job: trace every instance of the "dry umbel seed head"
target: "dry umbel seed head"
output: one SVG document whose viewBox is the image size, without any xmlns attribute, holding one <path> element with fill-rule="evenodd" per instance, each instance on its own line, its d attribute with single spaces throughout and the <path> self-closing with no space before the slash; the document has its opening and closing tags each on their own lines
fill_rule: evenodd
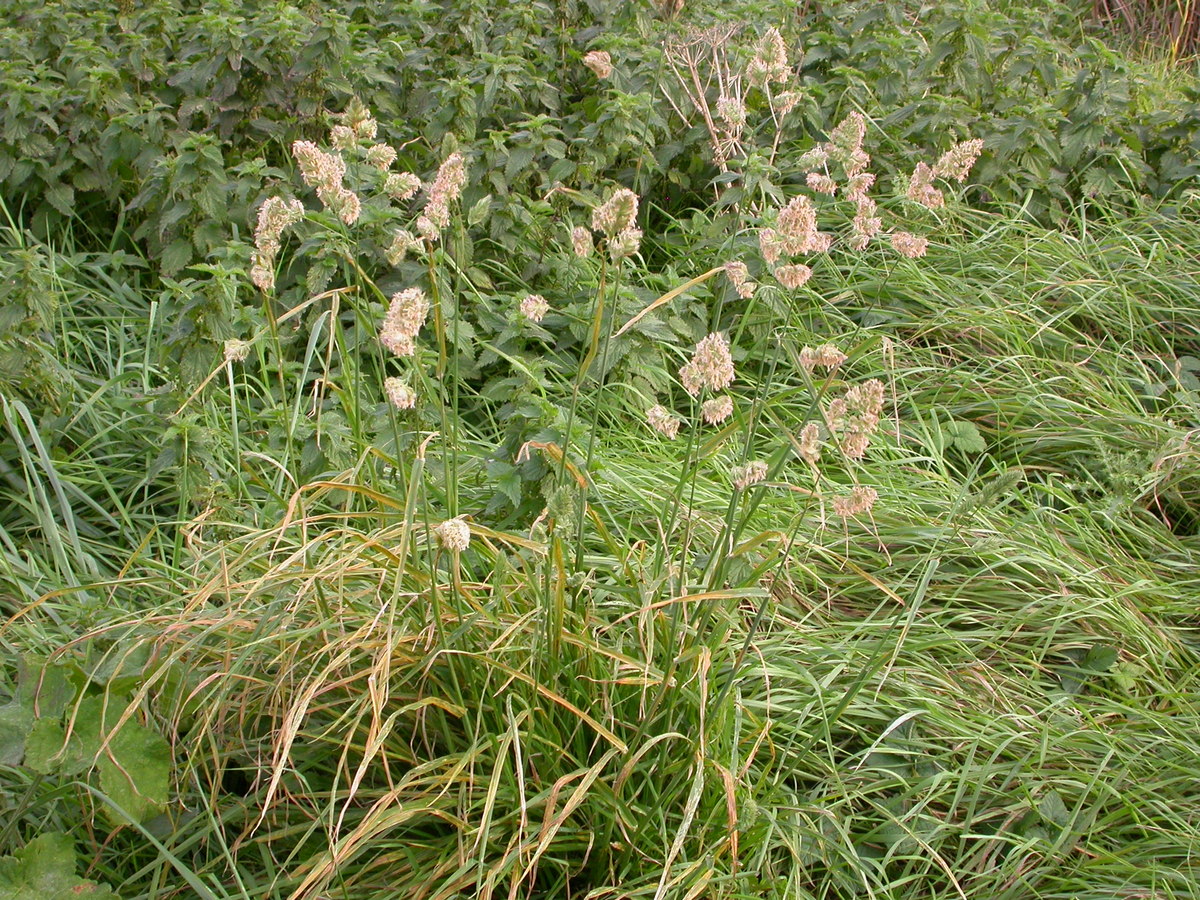
<svg viewBox="0 0 1200 900">
<path fill-rule="evenodd" d="M 470 528 L 461 516 L 444 521 L 434 528 L 439 542 L 442 547 L 454 553 L 460 553 L 468 548 L 470 537 Z"/>
<path fill-rule="evenodd" d="M 595 50 L 585 54 L 582 61 L 585 66 L 602 79 L 606 79 L 611 76 L 613 69 L 610 55 L 607 51 Z"/>
</svg>

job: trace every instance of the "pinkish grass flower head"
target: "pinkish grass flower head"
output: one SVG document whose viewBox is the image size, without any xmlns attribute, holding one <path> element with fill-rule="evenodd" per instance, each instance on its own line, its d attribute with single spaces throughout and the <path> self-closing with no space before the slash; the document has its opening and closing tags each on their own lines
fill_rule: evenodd
<svg viewBox="0 0 1200 900">
<path fill-rule="evenodd" d="M 227 362 L 243 362 L 248 358 L 249 352 L 251 346 L 250 342 L 238 339 L 227 339 L 224 343 L 224 360 Z"/>
<path fill-rule="evenodd" d="M 531 294 L 524 297 L 520 303 L 520 311 L 523 316 L 534 323 L 540 323 L 544 317 L 550 311 L 550 306 L 543 296 L 535 294 Z"/>
<path fill-rule="evenodd" d="M 748 267 L 744 262 L 734 261 L 725 264 L 724 268 L 726 276 L 741 299 L 749 299 L 753 297 L 756 287 L 750 279 Z"/>
<path fill-rule="evenodd" d="M 879 426 L 884 398 L 883 383 L 878 379 L 872 379 L 849 388 L 844 397 L 830 402 L 827 416 L 832 428 L 841 432 L 841 450 L 848 459 L 860 459 L 864 456 L 871 437 Z"/>
<path fill-rule="evenodd" d="M 815 192 L 832 196 L 836 194 L 838 187 L 836 182 L 829 176 L 823 173 L 817 172 L 811 172 L 807 174 L 806 181 L 808 187 Z"/>
<path fill-rule="evenodd" d="M 778 213 L 775 230 L 781 242 L 783 252 L 790 256 L 813 252 L 826 252 L 832 243 L 832 236 L 818 231 L 817 226 L 816 210 L 809 198 L 802 195 L 794 198 Z M 760 232 L 760 246 L 764 243 Z M 768 256 L 764 245 L 764 259 Z"/>
<path fill-rule="evenodd" d="M 835 514 L 844 519 L 856 517 L 870 512 L 877 500 L 879 494 L 873 487 L 862 485 L 855 485 L 848 494 L 834 498 L 833 507 Z"/>
<path fill-rule="evenodd" d="M 639 199 L 634 192 L 626 188 L 618 188 L 607 200 L 593 211 L 592 224 L 593 230 L 606 236 L 612 238 L 625 231 L 634 227 L 638 213 Z"/>
<path fill-rule="evenodd" d="M 740 98 L 726 95 L 722 95 L 718 98 L 716 106 L 717 117 L 721 120 L 727 132 L 735 136 L 741 134 L 746 124 L 746 108 L 744 103 Z"/>
<path fill-rule="evenodd" d="M 333 148 L 340 152 L 344 152 L 354 150 L 357 146 L 358 140 L 353 129 L 348 126 L 342 125 L 335 125 L 331 128 L 330 135 L 330 143 Z"/>
<path fill-rule="evenodd" d="M 961 183 L 965 180 L 982 151 L 984 143 L 980 138 L 957 143 L 949 150 L 943 154 L 933 168 L 933 174 L 937 177 Z"/>
<path fill-rule="evenodd" d="M 591 255 L 594 249 L 591 233 L 585 228 L 581 226 L 577 226 L 571 231 L 572 246 L 574 254 L 578 257 L 585 258 Z"/>
<path fill-rule="evenodd" d="M 255 243 L 259 250 L 272 253 L 277 252 L 279 245 L 279 239 L 284 231 L 301 220 L 305 212 L 303 204 L 298 200 L 286 201 L 278 197 L 269 197 L 259 209 L 255 234 Z"/>
<path fill-rule="evenodd" d="M 685 389 L 691 396 L 696 396 L 702 387 L 714 392 L 724 391 L 733 381 L 735 377 L 734 365 L 728 341 L 722 333 L 710 333 L 696 345 L 692 360 L 680 368 L 680 377 Z"/>
<path fill-rule="evenodd" d="M 926 255 L 928 239 L 905 232 L 897 232 L 891 235 L 892 246 L 900 255 L 912 259 L 920 258 Z"/>
<path fill-rule="evenodd" d="M 368 148 L 366 155 L 366 160 L 368 164 L 381 171 L 387 171 L 395 161 L 397 157 L 397 151 L 389 145 L 381 143 L 377 143 Z"/>
<path fill-rule="evenodd" d="M 384 392 L 389 402 L 397 409 L 406 410 L 414 408 L 416 404 L 417 396 L 414 390 L 399 377 L 392 376 L 385 379 L 384 384 Z"/>
<path fill-rule="evenodd" d="M 647 421 L 652 428 L 669 439 L 675 439 L 678 434 L 682 421 L 663 405 L 654 405 L 647 412 Z"/>
<path fill-rule="evenodd" d="M 811 375 L 816 368 L 821 368 L 830 371 L 840 366 L 848 358 L 833 343 L 826 343 L 815 348 L 806 346 L 800 351 L 799 359 L 801 367 Z"/>
<path fill-rule="evenodd" d="M 753 57 L 747 65 L 746 76 L 749 84 L 764 90 L 770 83 L 786 83 L 790 76 L 785 42 L 778 28 L 770 27 L 760 40 L 755 44 Z"/>
<path fill-rule="evenodd" d="M 395 233 L 392 243 L 386 252 L 386 257 L 390 265 L 396 266 L 406 258 L 408 253 L 420 248 L 420 241 L 412 232 L 405 229 L 399 229 Z"/>
<path fill-rule="evenodd" d="M 730 479 L 737 490 L 744 490 L 753 485 L 764 481 L 769 471 L 767 463 L 763 461 L 750 461 L 743 465 L 734 467 L 730 473 Z"/>
<path fill-rule="evenodd" d="M 801 91 L 786 91 L 781 93 L 774 98 L 774 106 L 777 112 L 781 116 L 786 115 L 792 111 L 804 97 Z"/>
<path fill-rule="evenodd" d="M 705 422 L 711 425 L 719 424 L 729 418 L 733 411 L 734 406 L 732 398 L 727 394 L 722 394 L 704 402 L 701 407 L 702 416 Z"/>
<path fill-rule="evenodd" d="M 415 287 L 394 294 L 380 331 L 380 341 L 389 351 L 399 356 L 412 356 L 415 352 L 415 338 L 424 324 L 430 308 L 429 300 L 422 289 Z"/>
<path fill-rule="evenodd" d="M 398 292 L 393 295 L 385 320 L 386 324 L 404 333 L 416 335 L 423 326 L 430 310 L 430 303 L 424 291 L 417 286 Z"/>
<path fill-rule="evenodd" d="M 337 187 L 332 189 L 317 189 L 317 195 L 323 204 L 347 225 L 355 224 L 361 213 L 361 201 L 356 193 L 343 187 Z"/>
<path fill-rule="evenodd" d="M 797 165 L 800 170 L 810 172 L 818 170 L 825 166 L 829 159 L 829 154 L 824 145 L 818 145 L 805 152 L 797 161 Z"/>
<path fill-rule="evenodd" d="M 634 226 L 623 230 L 608 240 L 608 246 L 610 257 L 614 262 L 622 258 L 634 255 L 638 252 L 643 232 Z"/>
<path fill-rule="evenodd" d="M 456 151 L 448 156 L 440 166 L 433 182 L 429 188 L 429 200 L 425 210 L 426 217 L 440 230 L 446 228 L 449 224 L 451 205 L 459 199 L 467 180 L 467 175 L 464 158 L 460 152 Z"/>
<path fill-rule="evenodd" d="M 830 132 L 826 148 L 830 155 L 844 164 L 845 160 L 861 150 L 866 133 L 866 119 L 859 111 L 853 111 Z"/>
<path fill-rule="evenodd" d="M 441 230 L 427 215 L 420 215 L 416 221 L 415 227 L 420 237 L 431 243 L 440 240 Z"/>
<path fill-rule="evenodd" d="M 412 197 L 421 187 L 420 179 L 415 174 L 407 172 L 389 174 L 384 181 L 384 189 L 394 201 L 402 202 Z"/>
<path fill-rule="evenodd" d="M 849 200 L 859 203 L 867 199 L 867 193 L 874 185 L 876 177 L 873 173 L 862 172 L 848 178 L 844 190 L 844 196 Z"/>
<path fill-rule="evenodd" d="M 846 158 L 842 160 L 843 168 L 847 176 L 852 177 L 856 175 L 861 174 L 868 168 L 871 162 L 871 156 L 864 151 L 860 149 L 849 153 Z"/>
<path fill-rule="evenodd" d="M 920 204 L 930 209 L 938 209 L 944 205 L 944 197 L 941 191 L 933 185 L 934 171 L 925 162 L 919 162 L 910 176 L 906 192 L 907 199 Z"/>
<path fill-rule="evenodd" d="M 606 79 L 610 77 L 613 71 L 612 63 L 610 54 L 606 51 L 600 50 L 593 50 L 584 55 L 582 60 L 583 64 L 601 79 Z"/>
<path fill-rule="evenodd" d="M 320 191 L 340 188 L 346 171 L 346 164 L 340 155 L 326 153 L 318 148 L 314 143 L 307 141 L 295 141 L 292 146 L 292 152 L 306 185 Z"/>
<path fill-rule="evenodd" d="M 774 228 L 766 227 L 759 230 L 760 251 L 765 261 L 770 265 L 774 265 L 782 256 L 785 248 L 785 240 Z"/>
<path fill-rule="evenodd" d="M 874 201 L 864 195 L 857 201 L 857 212 L 852 221 L 852 232 L 849 242 L 851 247 L 857 251 L 865 250 L 871 239 L 877 235 L 882 229 L 882 219 L 875 215 L 876 207 Z"/>
<path fill-rule="evenodd" d="M 796 289 L 804 285 L 811 278 L 812 270 L 809 266 L 800 264 L 778 266 L 774 271 L 774 275 L 781 285 L 788 289 Z"/>
<path fill-rule="evenodd" d="M 274 258 L 273 254 L 269 255 L 257 250 L 252 253 L 249 276 L 253 284 L 266 294 L 275 288 Z"/>
<path fill-rule="evenodd" d="M 798 442 L 798 451 L 800 456 L 812 465 L 816 465 L 820 461 L 821 451 L 820 430 L 818 424 L 814 422 L 808 422 L 801 430 Z"/>
</svg>

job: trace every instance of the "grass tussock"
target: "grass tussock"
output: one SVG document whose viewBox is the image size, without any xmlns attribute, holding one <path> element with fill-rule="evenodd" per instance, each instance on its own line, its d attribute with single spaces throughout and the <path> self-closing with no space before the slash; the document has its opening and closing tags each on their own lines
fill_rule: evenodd
<svg viewBox="0 0 1200 900">
<path fill-rule="evenodd" d="M 1068 227 L 1049 229 L 1018 209 L 971 210 L 958 186 L 985 145 L 959 140 L 885 187 L 870 177 L 873 119 L 854 112 L 815 141 L 784 133 L 790 67 L 781 34 L 770 29 L 747 45 L 745 92 L 719 95 L 686 78 L 671 110 L 710 135 L 717 201 L 661 227 L 660 211 L 630 187 L 587 186 L 522 200 L 527 226 L 508 255 L 480 232 L 498 199 L 477 191 L 469 148 L 450 149 L 424 174 L 409 172 L 361 103 L 334 117 L 328 142 L 296 142 L 297 178 L 272 181 L 251 235 L 193 284 L 163 280 L 125 249 L 46 244 L 10 227 L 0 273 L 23 313 L 4 334 L 0 500 L 0 643 L 13 662 L 0 669 L 0 891 L 49 871 L 68 889 L 135 898 L 614 898 L 838 898 L 1000 900 L 1200 897 L 1196 732 L 1200 724 L 1200 566 L 1200 320 L 1196 312 L 1197 196 L 1133 210 L 1081 209 Z M 189 381 L 177 348 L 197 349 L 188 318 L 204 323 L 206 371 Z M 581 63 L 601 81 L 620 76 L 620 60 L 594 53 Z M 724 176 L 804 158 L 770 182 Z M 684 74 L 708 63 L 681 45 L 666 64 Z"/>
</svg>

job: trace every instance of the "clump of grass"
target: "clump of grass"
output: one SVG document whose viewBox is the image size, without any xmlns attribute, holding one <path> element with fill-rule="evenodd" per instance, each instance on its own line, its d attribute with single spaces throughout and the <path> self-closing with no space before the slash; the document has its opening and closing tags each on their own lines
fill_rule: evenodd
<svg viewBox="0 0 1200 900">
<path fill-rule="evenodd" d="M 19 582 L 32 597 L 0 630 L 5 646 L 80 663 L 77 703 L 97 696 L 171 739 L 175 798 L 153 819 L 109 833 L 85 770 L 30 779 L 17 761 L 0 780 L 14 845 L 44 822 L 88 839 L 90 872 L 129 896 L 453 898 L 458 897 L 1027 897 L 1196 896 L 1195 730 L 1200 721 L 1194 613 L 1186 598 L 1197 577 L 1196 393 L 1195 232 L 1185 206 L 1048 233 L 1019 214 L 972 214 L 946 193 L 978 148 L 961 143 L 887 194 L 867 179 L 869 120 L 851 114 L 807 150 L 786 197 L 766 186 L 666 240 L 647 226 L 642 201 L 630 188 L 554 192 L 563 209 L 558 235 L 529 248 L 564 284 L 530 283 L 517 264 L 490 263 L 500 301 L 487 300 L 459 195 L 471 181 L 466 153 L 442 156 L 420 200 L 368 110 L 356 103 L 337 119 L 326 142 L 295 147 L 301 175 L 321 206 L 301 210 L 285 198 L 265 203 L 246 275 L 264 296 L 240 336 L 214 347 L 211 379 L 172 404 L 171 428 L 221 446 L 207 461 L 236 504 L 161 502 L 115 470 L 7 510 L 8 522 L 53 526 L 52 496 L 119 496 L 128 532 L 109 540 L 104 580 L 65 565 L 55 586 L 79 578 L 110 605 L 83 637 L 67 634 L 69 596 Z M 789 71 L 778 33 L 766 32 L 747 61 L 745 93 L 688 88 L 676 112 L 712 118 L 714 165 L 727 172 L 755 153 L 775 165 Z M 299 307 L 275 310 L 271 290 L 288 275 L 288 241 L 336 264 Z M 712 57 L 676 49 L 678 73 L 697 74 L 711 57 L 725 80 L 737 54 L 722 42 Z M 493 384 L 479 382 L 479 349 L 510 368 Z M 524 403 L 537 428 L 502 424 Z M 589 68 L 607 78 L 620 63 L 591 56 Z M 123 538 L 136 546 L 119 564 L 110 558 Z M 48 455 L 25 454 L 26 478 Z M 473 324 L 499 321 L 489 342 Z"/>
</svg>

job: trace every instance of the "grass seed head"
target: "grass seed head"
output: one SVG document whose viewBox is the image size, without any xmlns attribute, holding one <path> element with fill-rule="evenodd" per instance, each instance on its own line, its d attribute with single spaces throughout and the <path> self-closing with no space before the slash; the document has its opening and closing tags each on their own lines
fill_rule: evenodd
<svg viewBox="0 0 1200 900">
<path fill-rule="evenodd" d="M 647 421 L 652 428 L 672 440 L 677 437 L 682 421 L 668 409 L 660 405 L 654 405 L 646 412 Z"/>
<path fill-rule="evenodd" d="M 696 346 L 692 360 L 680 368 L 680 377 L 685 389 L 690 395 L 696 396 L 703 387 L 716 392 L 724 391 L 732 382 L 735 376 L 734 364 L 727 339 L 721 333 L 711 333 L 700 341 Z"/>
<path fill-rule="evenodd" d="M 765 461 L 751 461 L 746 464 L 734 467 L 730 473 L 730 479 L 737 490 L 744 490 L 754 484 L 762 482 L 768 474 L 768 467 Z"/>
<path fill-rule="evenodd" d="M 522 299 L 520 303 L 520 311 L 523 316 L 531 321 L 536 323 L 541 322 L 544 317 L 549 311 L 550 308 L 548 303 L 543 296 L 535 294 L 531 294 Z"/>
<path fill-rule="evenodd" d="M 906 232 L 897 232 L 891 235 L 891 243 L 896 252 L 905 257 L 912 259 L 920 258 L 926 255 L 928 239 Z"/>
<path fill-rule="evenodd" d="M 877 491 L 872 487 L 863 485 L 855 485 L 848 494 L 834 498 L 833 503 L 834 513 L 844 519 L 858 516 L 870 512 L 878 497 Z"/>
<path fill-rule="evenodd" d="M 385 395 L 390 403 L 396 408 L 402 410 L 407 410 L 415 407 L 417 396 L 414 390 L 399 377 L 392 376 L 385 379 L 384 384 Z"/>
<path fill-rule="evenodd" d="M 593 211 L 592 226 L 593 230 L 606 236 L 612 238 L 634 227 L 638 212 L 638 197 L 634 192 L 626 188 L 618 188 L 607 200 Z"/>
<path fill-rule="evenodd" d="M 980 138 L 957 143 L 952 148 L 942 155 L 931 171 L 937 177 L 961 183 L 965 180 L 983 149 L 983 142 Z"/>
<path fill-rule="evenodd" d="M 779 266 L 774 271 L 774 275 L 783 287 L 790 289 L 796 289 L 804 285 L 812 275 L 812 270 L 809 266 L 801 264 Z"/>
<path fill-rule="evenodd" d="M 702 416 L 706 423 L 713 425 L 719 424 L 729 418 L 733 411 L 734 406 L 732 398 L 727 394 L 722 394 L 704 402 L 701 408 Z"/>
</svg>

